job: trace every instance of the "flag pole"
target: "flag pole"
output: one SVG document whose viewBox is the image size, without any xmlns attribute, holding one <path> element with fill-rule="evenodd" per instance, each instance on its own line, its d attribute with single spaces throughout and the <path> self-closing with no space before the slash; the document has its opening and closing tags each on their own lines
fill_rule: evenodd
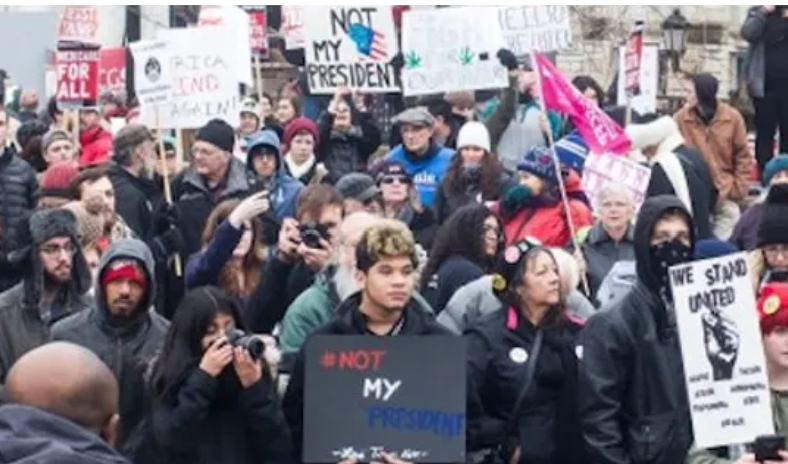
<svg viewBox="0 0 788 464">
<path fill-rule="evenodd" d="M 159 161 L 162 167 L 163 187 L 165 200 L 170 206 L 173 202 L 169 178 L 169 170 L 166 160 L 166 156 L 162 130 L 160 126 L 159 117 L 159 106 L 155 105 L 155 112 L 156 126 L 158 130 L 158 135 Z M 182 264 L 180 255 L 176 253 L 173 257 L 174 270 L 176 277 L 182 277 Z"/>
</svg>

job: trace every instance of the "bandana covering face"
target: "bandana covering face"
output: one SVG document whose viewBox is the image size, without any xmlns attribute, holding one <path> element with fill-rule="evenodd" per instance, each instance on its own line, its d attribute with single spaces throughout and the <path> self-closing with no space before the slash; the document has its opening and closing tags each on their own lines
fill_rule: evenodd
<svg viewBox="0 0 788 464">
<path fill-rule="evenodd" d="M 661 243 L 655 246 L 651 247 L 651 260 L 652 270 L 659 278 L 663 290 L 667 291 L 667 295 L 672 301 L 672 296 L 670 291 L 669 270 L 670 267 L 688 262 L 692 260 L 692 248 L 684 244 L 679 239 Z"/>
<path fill-rule="evenodd" d="M 110 283 L 120 279 L 128 279 L 144 288 L 147 286 L 145 275 L 138 264 L 134 261 L 130 260 L 119 260 L 111 263 L 104 272 L 102 278 L 102 286 L 106 286 Z"/>
</svg>

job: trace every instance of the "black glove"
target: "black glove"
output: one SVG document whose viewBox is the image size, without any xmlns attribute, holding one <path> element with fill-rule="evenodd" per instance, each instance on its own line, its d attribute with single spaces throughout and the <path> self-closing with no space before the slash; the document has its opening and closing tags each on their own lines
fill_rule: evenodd
<svg viewBox="0 0 788 464">
<path fill-rule="evenodd" d="M 185 242 L 180 230 L 176 228 L 172 228 L 155 238 L 155 240 L 161 251 L 164 256 L 170 256 L 176 254 L 182 254 L 185 250 Z"/>
<path fill-rule="evenodd" d="M 165 202 L 162 202 L 157 210 L 154 214 L 154 229 L 155 235 L 161 235 L 173 228 L 179 227 L 180 223 L 180 211 L 176 204 L 169 204 Z"/>
<path fill-rule="evenodd" d="M 506 68 L 510 71 L 518 69 L 519 65 L 518 64 L 517 58 L 511 50 L 502 48 L 498 51 L 496 55 L 501 65 Z"/>
<path fill-rule="evenodd" d="M 401 52 L 398 52 L 390 61 L 390 63 L 395 73 L 395 74 L 399 74 L 404 65 L 404 60 L 403 56 Z"/>
</svg>

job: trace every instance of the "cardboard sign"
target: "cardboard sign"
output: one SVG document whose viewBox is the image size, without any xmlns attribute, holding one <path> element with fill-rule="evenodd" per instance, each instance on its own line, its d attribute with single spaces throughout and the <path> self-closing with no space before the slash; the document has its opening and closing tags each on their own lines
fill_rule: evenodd
<svg viewBox="0 0 788 464">
<path fill-rule="evenodd" d="M 304 6 L 292 5 L 284 5 L 281 7 L 282 21 L 280 29 L 280 33 L 284 36 L 285 40 L 286 49 L 289 50 L 304 48 L 305 44 L 304 21 Z"/>
<path fill-rule="evenodd" d="M 251 50 L 249 45 L 250 29 L 250 22 L 249 15 L 239 7 L 227 5 L 221 6 L 201 6 L 199 15 L 198 26 L 202 27 L 209 26 L 223 26 L 232 32 L 232 37 L 224 44 L 228 50 L 224 53 L 233 52 L 236 56 L 232 58 L 240 65 L 236 67 L 238 82 L 248 85 L 253 85 L 253 79 L 251 65 Z"/>
<path fill-rule="evenodd" d="M 497 23 L 497 9 L 473 7 L 459 7 L 435 10 L 418 10 L 405 12 L 403 16 L 402 53 L 405 64 L 402 71 L 403 93 L 408 96 L 467 90 L 502 88 L 508 85 L 507 71 L 499 64 L 496 54 L 504 45 L 501 29 L 489 26 Z"/>
<path fill-rule="evenodd" d="M 305 30 L 308 34 L 305 50 L 306 68 L 310 91 L 314 94 L 332 94 L 342 87 L 362 90 L 366 92 L 383 92 L 392 91 L 399 92 L 394 68 L 388 63 L 398 52 L 391 8 L 387 6 L 375 7 L 348 7 L 312 6 L 306 12 Z"/>
<path fill-rule="evenodd" d="M 90 45 L 98 47 L 100 43 L 98 36 L 99 21 L 100 21 L 98 6 L 66 6 L 63 11 L 58 28 L 58 42 L 61 43 Z"/>
<path fill-rule="evenodd" d="M 232 42 L 236 34 L 225 26 L 168 30 L 160 32 L 160 38 L 168 41 L 172 82 L 172 99 L 161 107 L 159 114 L 159 128 L 184 129 L 203 127 L 209 120 L 216 118 L 222 119 L 235 128 L 239 125 L 238 64 L 236 60 L 237 55 L 227 52 L 227 44 Z M 140 122 L 156 128 L 155 105 L 142 105 Z"/>
<path fill-rule="evenodd" d="M 526 55 L 533 51 L 546 52 L 556 51 L 568 48 L 572 41 L 570 18 L 570 11 L 568 5 L 547 5 L 545 6 L 522 6 L 500 7 L 498 11 L 498 22 L 502 30 L 507 48 L 518 56 Z"/>
<path fill-rule="evenodd" d="M 130 48 L 134 57 L 135 73 L 134 81 L 136 94 L 141 105 L 159 105 L 169 102 L 172 97 L 173 87 L 172 59 L 169 42 L 162 40 L 154 41 L 141 41 L 130 44 Z"/>
<path fill-rule="evenodd" d="M 365 462 L 381 460 L 381 453 L 389 453 L 404 461 L 437 463 L 450 462 L 465 462 L 466 376 L 466 346 L 464 338 L 448 336 L 402 336 L 386 337 L 364 336 L 315 336 L 306 345 L 306 375 L 304 406 L 304 462 L 339 462 L 349 459 Z"/>
<path fill-rule="evenodd" d="M 56 55 L 57 79 L 57 85 L 56 100 L 61 103 L 70 104 L 80 106 L 87 101 L 95 103 L 98 99 L 99 67 L 100 50 L 59 50 Z"/>
<path fill-rule="evenodd" d="M 700 448 L 708 448 L 753 442 L 757 436 L 775 433 L 771 403 L 755 298 L 750 278 L 746 252 L 674 267 L 669 270 L 681 345 L 685 377 L 696 445 Z"/>
<path fill-rule="evenodd" d="M 650 182 L 651 170 L 648 166 L 644 166 L 620 155 L 608 154 L 599 154 L 589 153 L 585 161 L 582 178 L 583 188 L 592 205 L 596 205 L 598 195 L 607 187 L 612 184 L 622 185 L 628 190 L 635 206 L 636 215 L 643 202 Z"/>
<path fill-rule="evenodd" d="M 639 86 L 640 93 L 632 98 L 632 109 L 640 114 L 644 114 L 656 112 L 657 108 L 657 100 L 659 81 L 658 46 L 654 45 L 644 45 L 642 49 L 642 54 L 640 64 L 640 82 Z M 626 82 L 627 78 L 626 73 L 626 47 L 621 46 L 619 50 L 618 102 L 619 105 L 626 106 L 627 102 Z"/>
<path fill-rule="evenodd" d="M 126 90 L 126 49 L 122 47 L 101 49 L 99 59 L 99 90 L 100 94 L 107 91 L 116 92 Z"/>
</svg>

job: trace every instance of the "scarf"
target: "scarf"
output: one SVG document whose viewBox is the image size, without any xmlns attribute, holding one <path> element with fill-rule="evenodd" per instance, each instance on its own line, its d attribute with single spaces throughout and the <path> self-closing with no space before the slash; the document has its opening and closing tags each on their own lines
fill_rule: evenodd
<svg viewBox="0 0 788 464">
<path fill-rule="evenodd" d="M 294 160 L 291 157 L 289 152 L 285 157 L 284 160 L 287 166 L 288 170 L 293 178 L 299 179 L 305 175 L 311 170 L 314 165 L 316 161 L 314 154 L 305 162 L 300 165 L 296 164 Z"/>
</svg>

